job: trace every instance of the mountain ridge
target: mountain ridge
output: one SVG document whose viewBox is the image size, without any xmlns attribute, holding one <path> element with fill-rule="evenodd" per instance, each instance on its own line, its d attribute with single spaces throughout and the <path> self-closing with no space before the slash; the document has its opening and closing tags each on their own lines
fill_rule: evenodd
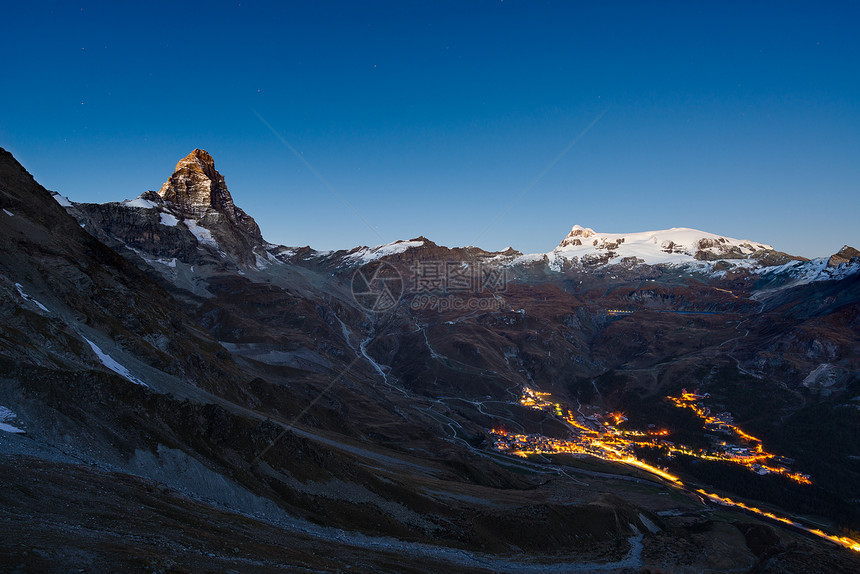
<svg viewBox="0 0 860 574">
<path fill-rule="evenodd" d="M 174 217 L 195 236 L 198 242 L 226 250 L 240 264 L 251 267 L 259 267 L 301 251 L 303 256 L 330 258 L 332 254 L 340 254 L 346 264 L 359 264 L 384 256 L 390 245 L 396 252 L 421 246 L 440 247 L 423 236 L 408 240 L 401 239 L 377 246 L 361 246 L 333 251 L 317 251 L 310 247 L 298 248 L 267 244 L 255 220 L 235 204 L 222 175 L 215 167 L 215 160 L 207 151 L 197 148 L 178 161 L 173 174 L 167 179 L 158 192 L 146 192 L 134 199 L 119 203 L 130 208 L 156 208 L 167 213 L 157 222 L 165 225 L 174 224 Z M 589 265 L 624 264 L 670 264 L 685 265 L 696 262 L 728 261 L 737 264 L 745 260 L 754 261 L 763 266 L 783 265 L 791 261 L 809 261 L 804 257 L 780 252 L 771 245 L 745 239 L 736 239 L 706 231 L 682 227 L 661 230 L 620 233 L 604 233 L 576 224 L 553 250 L 545 253 L 525 254 L 512 248 L 497 252 L 488 252 L 475 247 L 454 247 L 441 249 L 474 250 L 505 256 L 511 263 L 530 264 L 545 259 L 552 268 L 559 269 L 571 263 Z M 853 247 L 846 246 L 840 252 L 829 256 L 830 268 L 851 261 Z M 75 204 L 79 206 L 113 205 L 117 202 L 102 204 Z"/>
</svg>

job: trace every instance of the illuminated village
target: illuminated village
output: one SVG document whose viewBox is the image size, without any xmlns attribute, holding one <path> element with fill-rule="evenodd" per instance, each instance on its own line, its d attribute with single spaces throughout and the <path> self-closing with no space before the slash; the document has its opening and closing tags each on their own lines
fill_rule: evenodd
<svg viewBox="0 0 860 574">
<path fill-rule="evenodd" d="M 667 429 L 631 430 L 618 428 L 628 419 L 621 413 L 584 412 L 581 404 L 575 412 L 552 400 L 551 394 L 524 387 L 519 403 L 524 406 L 549 413 L 567 425 L 572 434 L 566 439 L 548 437 L 538 434 L 513 434 L 501 429 L 492 429 L 495 449 L 506 453 L 523 457 L 533 454 L 568 454 L 594 457 L 635 467 L 662 478 L 681 488 L 687 489 L 716 504 L 738 508 L 760 516 L 793 526 L 860 553 L 860 542 L 849 538 L 830 535 L 818 529 L 810 529 L 795 521 L 734 500 L 698 489 L 688 489 L 680 478 L 661 468 L 638 459 L 635 455 L 636 447 L 660 448 L 670 456 L 681 454 L 702 459 L 739 464 L 760 475 L 775 473 L 785 476 L 800 484 L 811 484 L 810 476 L 790 471 L 788 467 L 792 460 L 766 452 L 760 439 L 748 434 L 735 425 L 730 413 L 713 414 L 703 401 L 710 395 L 683 390 L 678 397 L 667 397 L 676 407 L 691 409 L 703 422 L 703 427 L 711 432 L 726 435 L 727 441 L 717 440 L 709 450 L 694 450 L 665 439 L 670 433 Z M 744 444 L 730 443 L 734 439 Z"/>
<path fill-rule="evenodd" d="M 739 439 L 744 444 L 736 444 L 726 441 L 718 441 L 708 450 L 694 450 L 667 440 L 669 433 L 666 429 L 632 430 L 618 428 L 627 420 L 622 413 L 592 414 L 576 413 L 550 400 L 550 394 L 525 387 L 520 403 L 524 406 L 551 413 L 571 427 L 572 436 L 563 440 L 535 434 L 531 435 L 510 434 L 502 430 L 493 430 L 496 449 L 513 454 L 524 455 L 531 453 L 550 454 L 578 454 L 589 455 L 608 460 L 625 462 L 641 468 L 645 465 L 649 471 L 672 480 L 676 478 L 661 469 L 647 465 L 635 458 L 634 449 L 638 447 L 661 448 L 669 457 L 680 454 L 708 460 L 739 464 L 760 475 L 774 473 L 783 475 L 801 484 L 811 484 L 809 476 L 791 471 L 787 465 L 794 461 L 765 451 L 761 441 L 733 424 L 733 419 L 730 413 L 713 414 L 701 401 L 709 397 L 683 390 L 679 397 L 666 397 L 680 408 L 690 408 L 701 418 L 705 429 Z"/>
<path fill-rule="evenodd" d="M 633 447 L 640 445 L 651 445 L 654 440 L 669 433 L 664 430 L 645 431 L 621 430 L 616 427 L 627 419 L 619 413 L 611 413 L 607 415 L 575 413 L 549 400 L 551 394 L 524 387 L 520 403 L 524 406 L 548 412 L 567 423 L 573 434 L 567 439 L 551 438 L 536 434 L 528 435 L 509 434 L 503 430 L 492 430 L 495 440 L 495 448 L 508 453 L 523 456 L 533 453 L 546 454 L 582 454 L 635 466 L 674 482 L 680 480 L 664 470 L 637 459 L 633 453 Z"/>
<path fill-rule="evenodd" d="M 704 428 L 710 431 L 737 437 L 746 444 L 742 446 L 728 443 L 724 441 L 719 442 L 711 454 L 705 454 L 668 444 L 668 450 L 673 453 L 680 453 L 708 460 L 726 461 L 740 464 L 761 475 L 773 473 L 784 475 L 796 482 L 803 484 L 811 484 L 810 477 L 804 474 L 791 472 L 787 466 L 793 462 L 793 460 L 766 452 L 760 439 L 748 434 L 734 424 L 733 417 L 729 412 L 712 415 L 710 409 L 704 405 L 703 400 L 709 398 L 708 394 L 701 395 L 689 392 L 683 389 L 679 397 L 666 397 L 678 407 L 691 409 L 704 423 Z"/>
</svg>

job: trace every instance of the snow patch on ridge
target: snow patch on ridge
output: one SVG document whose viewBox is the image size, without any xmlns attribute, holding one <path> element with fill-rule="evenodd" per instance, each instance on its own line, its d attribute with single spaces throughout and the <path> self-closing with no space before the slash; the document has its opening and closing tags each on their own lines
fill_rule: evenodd
<svg viewBox="0 0 860 574">
<path fill-rule="evenodd" d="M 835 267 L 828 267 L 828 258 L 818 258 L 808 261 L 791 261 L 783 265 L 756 270 L 763 278 L 786 274 L 792 277 L 790 281 L 780 286 L 780 288 L 792 287 L 820 281 L 839 280 L 860 272 L 860 263 L 843 263 Z"/>
<path fill-rule="evenodd" d="M 168 213 L 162 212 L 160 214 L 160 224 L 167 226 L 174 226 L 178 225 L 179 221 L 174 215 Z"/>
<path fill-rule="evenodd" d="M 51 195 L 58 204 L 63 207 L 72 207 L 72 202 L 66 197 L 61 195 L 57 192 L 51 191 Z"/>
<path fill-rule="evenodd" d="M 17 434 L 24 434 L 26 431 L 7 423 L 16 418 L 15 413 L 6 407 L 0 405 L 0 431 L 2 431 Z"/>
<path fill-rule="evenodd" d="M 197 239 L 200 244 L 208 245 L 212 247 L 219 248 L 217 243 L 212 236 L 210 230 L 199 225 L 198 221 L 191 219 L 186 219 L 182 222 Z"/>
<path fill-rule="evenodd" d="M 15 286 L 20 296 L 25 300 L 35 305 L 43 311 L 46 312 L 50 312 L 50 310 L 34 298 L 27 294 L 19 283 L 15 283 Z"/>
<path fill-rule="evenodd" d="M 264 270 L 274 265 L 279 265 L 283 263 L 280 260 L 269 252 L 265 251 L 262 255 L 256 251 L 254 252 L 255 260 L 255 264 L 258 270 Z"/>
<path fill-rule="evenodd" d="M 346 261 L 364 264 L 373 261 L 382 257 L 402 253 L 411 248 L 416 248 L 424 245 L 424 241 L 397 241 L 392 243 L 381 245 L 371 248 L 367 247 L 363 247 L 348 255 L 344 258 Z"/>
<path fill-rule="evenodd" d="M 269 257 L 261 257 L 258 253 L 254 253 L 255 260 L 255 264 L 258 270 L 264 270 L 272 265 L 269 259 L 270 254 L 265 254 Z"/>
<path fill-rule="evenodd" d="M 131 200 L 126 200 L 122 202 L 123 205 L 129 207 L 136 207 L 146 209 L 151 209 L 159 207 L 155 202 L 138 197 L 138 198 Z"/>
<path fill-rule="evenodd" d="M 103 365 L 110 370 L 125 378 L 131 382 L 148 388 L 148 385 L 139 379 L 133 376 L 128 369 L 116 361 L 109 355 L 101 350 L 97 345 L 85 337 L 82 338 L 88 343 Z"/>
</svg>

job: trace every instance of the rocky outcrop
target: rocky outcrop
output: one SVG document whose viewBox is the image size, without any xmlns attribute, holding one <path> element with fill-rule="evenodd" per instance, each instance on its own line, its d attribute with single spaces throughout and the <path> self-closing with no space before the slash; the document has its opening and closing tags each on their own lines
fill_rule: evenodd
<svg viewBox="0 0 860 574">
<path fill-rule="evenodd" d="M 172 203 L 184 217 L 217 223 L 220 214 L 232 226 L 262 243 L 260 230 L 254 219 L 234 204 L 232 197 L 227 188 L 224 177 L 215 169 L 214 160 L 206 150 L 195 149 L 187 156 L 178 162 L 174 172 L 164 184 L 158 193 L 166 202 Z"/>
<path fill-rule="evenodd" d="M 582 246 L 582 240 L 590 237 L 595 234 L 594 230 L 590 228 L 584 228 L 575 224 L 571 231 L 565 239 L 560 243 L 559 247 L 576 246 Z"/>
<path fill-rule="evenodd" d="M 860 260 L 860 251 L 845 244 L 840 251 L 830 257 L 827 264 L 828 267 L 836 267 L 841 264 L 850 262 L 855 259 Z"/>
</svg>

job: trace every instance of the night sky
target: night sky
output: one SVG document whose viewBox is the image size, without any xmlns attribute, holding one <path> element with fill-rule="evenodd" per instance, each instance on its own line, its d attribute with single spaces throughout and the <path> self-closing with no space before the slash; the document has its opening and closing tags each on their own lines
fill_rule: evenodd
<svg viewBox="0 0 860 574">
<path fill-rule="evenodd" d="M 845 243 L 860 246 L 860 3 L 670 2 L 246 2 L 216 3 L 4 3 L 0 84 L 0 145 L 11 151 L 42 184 L 80 202 L 119 201 L 162 186 L 178 161 L 196 147 L 210 151 L 237 204 L 257 220 L 267 241 L 329 250 L 425 236 L 441 244 L 539 252 L 552 250 L 575 223 L 608 233 L 686 227 L 773 244 L 779 250 L 810 257 L 830 255 Z"/>
</svg>

